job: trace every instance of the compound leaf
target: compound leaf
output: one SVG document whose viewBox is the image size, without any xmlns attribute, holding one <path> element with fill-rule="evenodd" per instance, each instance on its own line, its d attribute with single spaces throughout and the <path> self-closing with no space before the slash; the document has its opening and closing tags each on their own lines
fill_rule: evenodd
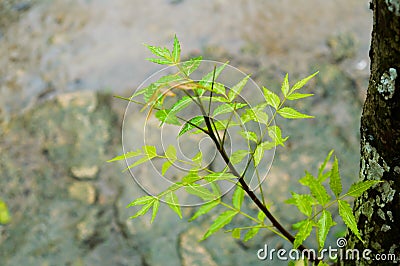
<svg viewBox="0 0 400 266">
<path fill-rule="evenodd" d="M 329 211 L 325 210 L 323 210 L 319 220 L 318 221 L 318 239 L 319 247 L 320 249 L 324 247 L 325 241 L 329 231 L 331 227 L 335 225 L 335 223 L 332 219 L 331 213 Z"/>
<path fill-rule="evenodd" d="M 297 249 L 311 233 L 313 224 L 311 220 L 305 220 L 301 225 L 298 232 L 295 237 L 294 245 L 294 249 Z"/>
<path fill-rule="evenodd" d="M 261 227 L 252 227 L 254 228 L 250 228 L 245 235 L 243 241 L 246 242 L 254 237 L 259 232 L 260 228 Z"/>
<path fill-rule="evenodd" d="M 176 35 L 174 37 L 174 42 L 173 46 L 172 57 L 175 63 L 179 63 L 180 59 L 181 48 L 180 45 L 179 41 Z"/>
<path fill-rule="evenodd" d="M 273 92 L 264 87 L 263 88 L 264 97 L 266 101 L 269 105 L 273 107 L 277 110 L 280 104 L 280 99 L 278 95 L 277 95 Z"/>
<path fill-rule="evenodd" d="M 231 103 L 238 95 L 239 95 L 243 88 L 246 84 L 247 83 L 250 76 L 251 75 L 248 75 L 240 81 L 229 90 L 228 94 L 228 98 Z"/>
<path fill-rule="evenodd" d="M 187 122 L 186 122 L 180 131 L 178 135 L 179 136 L 181 136 L 187 132 L 197 127 L 194 126 L 200 126 L 204 121 L 204 117 L 202 116 L 197 116 L 192 118 Z"/>
<path fill-rule="evenodd" d="M 340 174 L 339 172 L 338 161 L 335 155 L 334 160 L 334 162 L 332 167 L 329 185 L 336 197 L 340 197 L 339 196 L 342 191 L 342 186 Z"/>
<path fill-rule="evenodd" d="M 352 184 L 348 192 L 344 195 L 347 196 L 358 197 L 360 196 L 367 190 L 372 186 L 382 181 L 372 180 L 367 180 L 369 181 L 365 181 Z"/>
<path fill-rule="evenodd" d="M 234 193 L 233 194 L 232 199 L 232 203 L 234 207 L 238 210 L 240 210 L 244 199 L 245 193 L 241 186 L 237 185 Z"/>
<path fill-rule="evenodd" d="M 229 210 L 227 210 L 219 215 L 210 227 L 203 237 L 202 240 L 204 240 L 219 230 L 226 225 L 231 222 L 232 218 L 238 213 L 237 211 Z"/>
<path fill-rule="evenodd" d="M 358 230 L 356 221 L 349 203 L 343 200 L 338 200 L 339 212 L 339 214 L 342 218 L 344 222 L 351 231 L 362 241 L 361 236 Z"/>
<path fill-rule="evenodd" d="M 298 111 L 290 107 L 284 107 L 276 111 L 283 117 L 289 119 L 301 119 L 308 118 L 312 118 L 315 116 L 312 116 L 298 112 Z"/>
<path fill-rule="evenodd" d="M 219 200 L 215 200 L 201 206 L 196 212 L 189 220 L 189 222 L 190 222 L 194 220 L 200 216 L 205 214 L 207 213 L 217 206 L 220 202 Z"/>
<path fill-rule="evenodd" d="M 312 78 L 320 72 L 318 71 L 314 73 L 303 79 L 299 81 L 294 85 L 290 91 L 291 93 L 301 88 Z"/>
<path fill-rule="evenodd" d="M 165 200 L 168 205 L 174 212 L 178 214 L 178 215 L 182 220 L 182 215 L 178 199 L 177 195 L 172 191 L 171 191 L 165 195 Z"/>
</svg>

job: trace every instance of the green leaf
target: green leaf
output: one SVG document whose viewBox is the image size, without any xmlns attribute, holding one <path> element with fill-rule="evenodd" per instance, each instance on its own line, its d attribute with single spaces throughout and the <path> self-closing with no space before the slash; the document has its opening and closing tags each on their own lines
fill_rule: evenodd
<svg viewBox="0 0 400 266">
<path fill-rule="evenodd" d="M 300 179 L 300 183 L 304 185 L 309 187 L 312 195 L 315 197 L 319 204 L 323 205 L 329 202 L 330 201 L 330 197 L 327 192 L 325 188 L 318 180 L 313 177 L 310 173 L 306 172 L 306 176 Z"/>
<path fill-rule="evenodd" d="M 192 99 L 188 96 L 184 96 L 179 100 L 170 108 L 171 112 L 171 113 L 175 114 L 179 112 L 184 109 L 192 103 Z"/>
<path fill-rule="evenodd" d="M 156 151 L 156 150 L 155 146 L 145 145 L 144 147 L 143 145 L 143 150 L 146 156 L 151 159 L 157 156 Z"/>
<path fill-rule="evenodd" d="M 173 82 L 182 81 L 182 77 L 176 73 L 174 74 L 163 76 L 157 81 L 154 83 L 157 87 L 164 86 L 170 86 L 170 83 Z M 172 88 L 167 88 L 170 89 Z"/>
<path fill-rule="evenodd" d="M 194 126 L 200 126 L 204 121 L 204 117 L 202 116 L 197 116 L 195 117 L 194 117 L 184 124 L 184 125 L 181 129 L 178 135 L 178 137 L 182 136 L 182 135 L 191 130 L 197 127 Z"/>
<path fill-rule="evenodd" d="M 0 224 L 6 224 L 10 222 L 11 221 L 11 217 L 9 211 L 5 202 L 0 199 Z"/>
<path fill-rule="evenodd" d="M 253 118 L 254 121 L 265 124 L 268 124 L 268 116 L 266 112 L 264 110 L 266 106 L 266 103 L 263 103 L 256 106 L 251 109 L 253 111 L 255 120 Z"/>
<path fill-rule="evenodd" d="M 312 78 L 320 72 L 318 71 L 314 73 L 303 79 L 299 81 L 294 85 L 290 91 L 291 93 L 301 88 Z"/>
<path fill-rule="evenodd" d="M 156 92 L 157 92 L 159 88 L 153 83 L 144 89 L 143 98 L 146 103 L 149 103 L 151 99 L 153 99 Z M 134 97 L 133 95 L 132 97 Z"/>
<path fill-rule="evenodd" d="M 144 196 L 136 199 L 132 202 L 126 206 L 126 208 L 138 205 L 142 205 L 147 204 L 155 199 L 153 198 L 155 197 L 149 196 Z"/>
<path fill-rule="evenodd" d="M 327 163 L 330 159 L 334 151 L 335 150 L 331 150 L 328 154 L 324 161 L 319 168 L 318 175 L 318 181 L 320 181 L 321 183 L 328 177 L 324 175 L 323 174 L 323 173 L 327 164 Z"/>
<path fill-rule="evenodd" d="M 172 57 L 175 63 L 178 63 L 180 61 L 180 57 L 181 49 L 179 41 L 176 35 L 174 37 L 174 42 L 173 46 Z"/>
<path fill-rule="evenodd" d="M 202 157 L 203 159 L 202 153 L 200 150 L 192 159 L 193 163 L 194 162 L 199 166 L 203 165 L 202 164 Z"/>
<path fill-rule="evenodd" d="M 355 197 L 355 198 L 360 196 L 367 190 L 372 186 L 376 184 L 381 182 L 382 181 L 372 180 L 367 180 L 369 181 L 364 181 L 353 184 L 351 186 L 349 190 L 345 195 L 346 196 L 350 196 Z"/>
<path fill-rule="evenodd" d="M 198 184 L 189 184 L 185 186 L 185 189 L 188 193 L 199 197 L 206 201 L 210 200 L 215 199 L 215 195 L 210 191 L 206 188 Z"/>
<path fill-rule="evenodd" d="M 181 124 L 179 120 L 175 115 L 176 114 L 172 113 L 170 109 L 159 109 L 161 110 L 157 110 L 155 114 L 155 117 L 161 121 L 161 126 L 163 123 L 176 125 L 180 126 Z"/>
<path fill-rule="evenodd" d="M 231 222 L 232 218 L 238 213 L 237 211 L 229 210 L 220 214 L 213 223 L 203 237 L 202 240 L 204 240 L 219 230 L 226 225 Z"/>
<path fill-rule="evenodd" d="M 173 62 L 167 59 L 161 58 L 146 58 L 146 60 L 147 60 L 154 63 L 164 65 L 169 65 L 173 64 Z"/>
<path fill-rule="evenodd" d="M 251 75 L 249 75 L 244 78 L 238 83 L 231 88 L 228 93 L 228 98 L 231 103 L 237 96 L 238 94 L 239 96 L 243 88 L 246 84 L 247 83 L 250 76 Z"/>
<path fill-rule="evenodd" d="M 264 97 L 266 101 L 269 105 L 273 107 L 277 110 L 280 104 L 280 100 L 278 95 L 277 95 L 273 92 L 264 87 L 263 86 Z"/>
<path fill-rule="evenodd" d="M 259 144 L 256 148 L 253 155 L 254 161 L 254 165 L 256 168 L 262 159 L 264 155 L 264 149 L 262 144 Z"/>
<path fill-rule="evenodd" d="M 154 197 L 153 200 L 145 205 L 134 215 L 129 218 L 132 219 L 133 219 L 143 215 L 152 207 L 154 202 Z"/>
<path fill-rule="evenodd" d="M 204 177 L 205 180 L 209 182 L 219 181 L 222 180 L 227 180 L 234 179 L 238 178 L 234 175 L 230 173 L 222 172 L 215 172 L 217 173 L 212 173 L 205 176 Z"/>
<path fill-rule="evenodd" d="M 324 247 L 325 241 L 329 231 L 331 227 L 335 225 L 335 223 L 332 219 L 331 213 L 329 211 L 325 210 L 323 210 L 319 220 L 318 221 L 318 239 L 319 247 L 320 249 Z"/>
<path fill-rule="evenodd" d="M 308 114 L 303 114 L 294 109 L 290 107 L 284 107 L 276 111 L 283 117 L 289 119 L 299 119 L 308 118 L 312 118 L 315 116 L 306 115 Z"/>
<path fill-rule="evenodd" d="M 126 153 L 115 157 L 107 161 L 108 162 L 112 162 L 122 160 L 124 160 L 128 158 L 135 157 L 143 154 L 142 153 L 142 152 L 139 148 L 138 150 L 129 152 Z"/>
<path fill-rule="evenodd" d="M 268 133 L 271 138 L 275 143 L 277 145 L 285 146 L 284 145 L 284 143 L 288 138 L 289 137 L 283 138 L 282 137 L 281 129 L 277 126 L 270 126 L 268 129 Z"/>
<path fill-rule="evenodd" d="M 240 210 L 243 202 L 245 193 L 243 189 L 242 189 L 240 185 L 237 185 L 234 193 L 233 194 L 232 199 L 232 203 L 234 207 L 238 210 Z"/>
<path fill-rule="evenodd" d="M 342 218 L 344 222 L 351 231 L 362 241 L 361 236 L 358 230 L 356 221 L 349 203 L 343 200 L 338 200 L 339 212 L 339 214 Z"/>
<path fill-rule="evenodd" d="M 242 131 L 238 133 L 240 134 L 240 135 L 247 140 L 253 141 L 253 142 L 257 143 L 258 141 L 258 137 L 256 133 L 251 131 Z"/>
<path fill-rule="evenodd" d="M 174 212 L 178 214 L 178 215 L 182 220 L 182 215 L 177 195 L 172 191 L 165 195 L 165 200 L 168 205 Z"/>
<path fill-rule="evenodd" d="M 276 147 L 276 146 L 275 142 L 272 142 L 266 141 L 260 144 L 265 152 L 265 150 L 269 150 L 275 147 Z"/>
<path fill-rule="evenodd" d="M 299 209 L 300 213 L 301 212 L 307 216 L 308 217 L 310 217 L 312 212 L 312 206 L 314 203 L 314 199 L 310 196 L 312 195 L 304 194 L 299 194 L 292 192 L 292 196 L 294 200 L 293 202 L 291 201 L 288 203 L 293 204 Z"/>
<path fill-rule="evenodd" d="M 339 196 L 342 191 L 342 185 L 339 170 L 337 157 L 335 155 L 334 160 L 334 162 L 332 168 L 329 185 L 332 191 L 335 195 L 336 197 L 340 197 Z"/>
<path fill-rule="evenodd" d="M 169 50 L 167 48 L 154 46 L 150 45 L 144 44 L 151 52 L 152 53 L 157 56 L 163 58 L 167 59 L 171 59 L 171 54 Z"/>
<path fill-rule="evenodd" d="M 159 207 L 160 204 L 159 199 L 156 199 L 153 204 L 153 210 L 152 215 L 151 222 L 152 224 L 157 214 Z"/>
<path fill-rule="evenodd" d="M 238 150 L 233 153 L 232 154 L 230 158 L 230 162 L 233 164 L 235 164 L 240 163 L 243 159 L 243 158 L 249 154 L 249 151 L 247 150 Z"/>
<path fill-rule="evenodd" d="M 241 103 L 228 103 L 220 105 L 214 110 L 213 115 L 213 117 L 217 116 L 217 115 L 234 112 L 239 109 L 240 109 L 244 107 L 248 105 L 247 104 Z"/>
<path fill-rule="evenodd" d="M 249 229 L 245 235 L 243 241 L 246 242 L 254 237 L 259 232 L 260 228 L 261 227 L 254 227 L 250 229 Z"/>
<path fill-rule="evenodd" d="M 289 94 L 287 97 L 288 100 L 296 100 L 309 97 L 315 95 L 313 94 L 309 94 L 295 93 L 291 93 L 293 94 Z"/>
<path fill-rule="evenodd" d="M 202 178 L 198 175 L 198 171 L 193 169 L 189 171 L 188 175 L 187 175 L 184 177 L 183 177 L 182 181 L 184 184 L 185 185 L 194 183 L 201 179 Z"/>
<path fill-rule="evenodd" d="M 167 171 L 171 166 L 173 163 L 169 160 L 168 160 L 164 162 L 162 166 L 162 175 L 164 176 Z"/>
<path fill-rule="evenodd" d="M 297 249 L 311 233 L 312 229 L 312 221 L 310 220 L 306 220 L 300 227 L 298 232 L 295 237 L 294 244 L 294 249 Z"/>
<path fill-rule="evenodd" d="M 289 87 L 288 74 L 286 74 L 281 86 L 281 90 L 285 98 L 286 98 L 289 91 Z"/>
<path fill-rule="evenodd" d="M 259 221 L 263 222 L 266 217 L 266 216 L 264 212 L 260 210 L 258 213 L 257 217 Z"/>
<path fill-rule="evenodd" d="M 232 231 L 232 237 L 236 239 L 240 239 L 241 235 L 241 229 L 239 228 L 234 228 Z"/>
<path fill-rule="evenodd" d="M 143 157 L 138 160 L 132 164 L 128 166 L 128 167 L 123 170 L 124 171 L 128 170 L 129 169 L 133 168 L 150 160 L 151 159 L 153 158 L 146 156 L 144 157 Z"/>
<path fill-rule="evenodd" d="M 165 152 L 165 154 L 166 158 L 174 162 L 175 161 L 177 160 L 176 150 L 175 146 L 170 144 Z"/>
<path fill-rule="evenodd" d="M 199 66 L 202 60 L 202 57 L 200 56 L 198 57 L 192 58 L 189 60 L 182 63 L 182 70 L 184 73 L 184 74 L 188 76 L 196 70 Z"/>
<path fill-rule="evenodd" d="M 214 70 L 210 72 L 203 76 L 201 80 L 199 81 L 200 85 L 204 86 L 205 87 L 211 88 L 212 82 L 214 82 L 218 77 L 222 71 L 226 66 L 229 63 L 227 62 L 221 66 L 217 67 L 215 70 L 215 80 L 213 81 L 214 71 Z M 196 91 L 200 96 L 204 93 L 204 89 L 200 89 Z"/>
<path fill-rule="evenodd" d="M 189 220 L 189 222 L 193 221 L 194 220 L 200 216 L 205 214 L 207 213 L 217 206 L 220 202 L 219 200 L 215 200 L 201 206 L 196 212 Z"/>
</svg>

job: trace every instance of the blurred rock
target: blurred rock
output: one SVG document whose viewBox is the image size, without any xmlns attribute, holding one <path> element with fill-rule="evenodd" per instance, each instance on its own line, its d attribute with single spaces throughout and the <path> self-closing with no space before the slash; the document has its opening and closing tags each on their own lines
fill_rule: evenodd
<svg viewBox="0 0 400 266">
<path fill-rule="evenodd" d="M 81 201 L 88 204 L 92 204 L 95 202 L 96 198 L 96 191 L 95 187 L 91 184 L 86 182 L 74 182 L 73 184 L 68 187 L 68 190 L 70 197 Z"/>
<path fill-rule="evenodd" d="M 357 44 L 355 36 L 351 33 L 344 33 L 328 38 L 327 43 L 331 51 L 333 59 L 337 62 L 339 62 L 346 59 L 352 58 L 356 55 L 357 49 Z"/>
</svg>

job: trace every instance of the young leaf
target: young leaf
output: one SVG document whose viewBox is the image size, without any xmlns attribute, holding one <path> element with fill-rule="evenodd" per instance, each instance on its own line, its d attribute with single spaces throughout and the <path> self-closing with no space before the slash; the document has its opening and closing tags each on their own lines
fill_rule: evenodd
<svg viewBox="0 0 400 266">
<path fill-rule="evenodd" d="M 155 117 L 161 121 L 161 125 L 159 126 L 163 125 L 163 123 L 176 125 L 180 126 L 181 124 L 178 118 L 172 113 L 170 109 L 160 109 L 155 113 Z"/>
<path fill-rule="evenodd" d="M 240 239 L 241 235 L 241 230 L 240 228 L 236 228 L 232 230 L 232 237 L 236 239 Z"/>
<path fill-rule="evenodd" d="M 294 109 L 290 107 L 284 107 L 276 111 L 283 117 L 289 119 L 299 119 L 308 118 L 312 118 L 315 116 L 306 115 L 308 114 L 303 114 Z"/>
<path fill-rule="evenodd" d="M 335 155 L 334 160 L 334 162 L 332 167 L 329 185 L 336 197 L 340 197 L 339 196 L 342 191 L 342 186 L 340 174 L 339 172 L 338 161 Z"/>
<path fill-rule="evenodd" d="M 234 179 L 238 178 L 234 175 L 230 173 L 222 172 L 215 172 L 217 173 L 212 173 L 205 176 L 204 177 L 205 180 L 209 182 L 212 182 L 222 180 L 227 180 Z"/>
<path fill-rule="evenodd" d="M 319 220 L 318 221 L 318 239 L 319 247 L 320 249 L 324 247 L 325 241 L 329 231 L 331 227 L 335 225 L 335 223 L 332 219 L 331 213 L 329 211 L 325 210 L 323 210 Z"/>
<path fill-rule="evenodd" d="M 186 76 L 188 76 L 196 70 L 199 66 L 202 60 L 202 57 L 200 56 L 198 57 L 192 58 L 189 60 L 182 63 L 182 70 Z"/>
<path fill-rule="evenodd" d="M 169 160 L 173 162 L 177 160 L 176 151 L 176 149 L 174 145 L 169 145 L 166 151 L 165 150 L 165 155 L 167 158 Z"/>
<path fill-rule="evenodd" d="M 215 195 L 206 188 L 198 184 L 190 184 L 185 186 L 185 190 L 190 194 L 197 196 L 201 198 L 205 201 L 215 199 Z"/>
<path fill-rule="evenodd" d="M 157 56 L 166 59 L 171 59 L 171 55 L 170 51 L 166 48 L 162 47 L 153 46 L 145 44 L 144 44 L 151 52 L 152 53 Z"/>
<path fill-rule="evenodd" d="M 312 78 L 320 72 L 318 71 L 314 73 L 303 79 L 299 81 L 294 85 L 290 91 L 290 93 L 291 93 L 301 88 Z"/>
<path fill-rule="evenodd" d="M 182 215 L 177 195 L 172 191 L 171 191 L 165 195 L 165 200 L 168 205 L 174 212 L 178 214 L 178 215 L 182 220 Z"/>
<path fill-rule="evenodd" d="M 318 180 L 313 177 L 310 173 L 306 172 L 306 176 L 305 176 L 299 180 L 301 184 L 302 184 L 309 187 L 312 195 L 316 198 L 319 204 L 323 205 L 329 202 L 330 198 L 325 188 Z"/>
<path fill-rule="evenodd" d="M 292 192 L 292 196 L 294 200 L 293 202 L 291 201 L 289 202 L 288 200 L 288 203 L 293 204 L 298 208 L 300 212 L 301 212 L 307 216 L 310 217 L 312 212 L 312 206 L 314 203 L 314 199 L 310 196 L 312 195 L 303 194 L 299 194 Z"/>
<path fill-rule="evenodd" d="M 312 221 L 310 220 L 305 220 L 300 227 L 298 232 L 295 237 L 294 245 L 294 249 L 297 249 L 311 233 L 312 229 Z"/>
<path fill-rule="evenodd" d="M 204 240 L 210 236 L 226 225 L 231 222 L 232 218 L 239 212 L 231 210 L 227 210 L 219 215 L 210 227 L 203 237 L 202 240 Z"/>
<path fill-rule="evenodd" d="M 171 166 L 173 163 L 169 160 L 168 160 L 164 162 L 162 166 L 162 175 L 164 176 L 167 171 Z"/>
<path fill-rule="evenodd" d="M 198 171 L 193 169 L 189 171 L 188 175 L 187 175 L 184 177 L 183 177 L 182 181 L 184 185 L 192 184 L 202 179 L 198 174 Z"/>
<path fill-rule="evenodd" d="M 135 157 L 143 154 L 142 153 L 142 152 L 139 148 L 138 150 L 129 152 L 126 153 L 115 157 L 107 161 L 108 162 L 112 162 L 120 160 L 124 160 L 128 158 Z"/>
<path fill-rule="evenodd" d="M 154 199 L 153 200 L 145 205 L 134 215 L 129 218 L 132 219 L 133 219 L 145 214 L 153 205 Z"/>
<path fill-rule="evenodd" d="M 355 197 L 355 198 L 360 196 L 367 190 L 372 186 L 382 181 L 372 180 L 367 180 L 369 181 L 364 181 L 352 184 L 349 190 L 345 195 L 346 196 L 350 196 Z"/>
<path fill-rule="evenodd" d="M 201 85 L 205 87 L 211 88 L 212 84 L 218 77 L 222 71 L 226 66 L 229 63 L 227 62 L 221 66 L 217 67 L 215 70 L 215 77 L 214 74 L 214 70 L 208 73 L 204 76 L 202 78 L 199 82 L 200 84 Z M 199 89 L 195 91 L 197 91 L 198 95 L 203 95 L 204 91 L 203 89 Z M 214 80 L 213 81 L 213 76 L 216 79 Z"/>
<path fill-rule="evenodd" d="M 238 83 L 231 88 L 228 93 L 228 98 L 231 103 L 238 95 L 239 95 L 243 88 L 246 84 L 247 83 L 250 76 L 251 75 L 249 75 L 244 78 Z"/>
<path fill-rule="evenodd" d="M 250 228 L 245 235 L 243 241 L 246 242 L 254 237 L 259 232 L 260 228 L 261 227 L 252 227 L 254 228 Z"/>
<path fill-rule="evenodd" d="M 288 74 L 286 74 L 281 86 L 281 90 L 285 98 L 286 96 L 287 98 L 287 95 L 289 91 L 289 87 Z"/>
<path fill-rule="evenodd" d="M 154 197 L 150 196 L 144 196 L 136 199 L 132 202 L 126 206 L 126 208 L 138 205 L 143 205 L 148 203 L 154 200 Z"/>
<path fill-rule="evenodd" d="M 203 159 L 202 154 L 202 153 L 200 150 L 192 159 L 193 163 L 194 162 L 199 166 L 203 165 L 202 164 L 202 157 Z"/>
<path fill-rule="evenodd" d="M 271 138 L 275 143 L 277 145 L 285 146 L 284 145 L 284 143 L 288 138 L 289 137 L 283 138 L 282 137 L 281 129 L 277 126 L 270 126 L 268 129 L 268 133 Z"/>
<path fill-rule="evenodd" d="M 253 155 L 254 159 L 254 165 L 256 168 L 262 159 L 264 155 L 264 149 L 262 144 L 259 144 L 256 148 Z"/>
<path fill-rule="evenodd" d="M 128 166 L 128 167 L 123 170 L 124 171 L 126 171 L 127 170 L 135 167 L 150 160 L 151 159 L 153 158 L 146 156 L 144 157 L 143 157 L 138 160 L 132 164 Z"/>
<path fill-rule="evenodd" d="M 170 65 L 174 63 L 170 60 L 162 58 L 146 58 L 146 60 L 147 60 L 154 63 L 164 65 Z"/>
<path fill-rule="evenodd" d="M 249 151 L 247 150 L 238 150 L 233 153 L 232 154 L 230 158 L 230 162 L 233 164 L 235 164 L 240 163 L 243 159 L 243 158 L 249 154 Z"/>
<path fill-rule="evenodd" d="M 244 199 L 245 192 L 244 191 L 241 187 L 242 186 L 237 185 L 234 193 L 232 197 L 232 203 L 234 207 L 238 210 L 242 209 L 241 208 L 242 203 Z"/>
<path fill-rule="evenodd" d="M 201 206 L 196 212 L 189 220 L 189 222 L 193 221 L 194 220 L 200 216 L 205 214 L 207 213 L 217 206 L 220 202 L 219 200 L 215 200 Z"/>
<path fill-rule="evenodd" d="M 202 116 L 197 116 L 195 117 L 194 117 L 184 124 L 184 125 L 180 131 L 178 135 L 178 137 L 182 136 L 182 135 L 191 130 L 196 126 L 200 126 L 204 121 L 204 117 Z"/>
<path fill-rule="evenodd" d="M 266 216 L 264 212 L 260 210 L 258 213 L 257 217 L 259 221 L 263 222 L 266 217 Z"/>
<path fill-rule="evenodd" d="M 287 97 L 288 100 L 296 100 L 309 97 L 315 95 L 313 94 L 309 94 L 295 93 L 291 93 L 293 94 L 289 94 Z"/>
<path fill-rule="evenodd" d="M 342 218 L 344 222 L 351 231 L 362 241 L 361 236 L 358 230 L 356 221 L 349 203 L 343 200 L 338 200 L 339 212 L 339 214 Z"/>
<path fill-rule="evenodd" d="M 150 159 L 151 159 L 157 156 L 156 152 L 156 148 L 154 146 L 146 145 L 144 146 L 142 147 L 144 148 L 142 148 L 146 156 Z"/>
<path fill-rule="evenodd" d="M 175 114 L 186 108 L 188 106 L 189 106 L 192 101 L 192 99 L 188 96 L 184 96 L 173 105 L 170 110 L 171 113 Z"/>
<path fill-rule="evenodd" d="M 174 37 L 174 42 L 173 46 L 172 57 L 175 63 L 179 63 L 180 59 L 181 48 L 180 45 L 179 41 L 176 35 Z"/>
<path fill-rule="evenodd" d="M 277 110 L 280 104 L 280 100 L 278 95 L 277 95 L 273 92 L 264 87 L 263 86 L 264 97 L 267 103 L 271 106 Z"/>
<path fill-rule="evenodd" d="M 266 106 L 266 103 L 263 103 L 256 106 L 251 109 L 253 112 L 255 116 L 255 121 L 258 122 L 265 124 L 268 124 L 268 116 L 266 112 L 264 110 Z"/>
<path fill-rule="evenodd" d="M 152 214 L 151 222 L 152 224 L 157 214 L 159 207 L 160 204 L 159 199 L 156 199 L 153 204 L 153 207 Z"/>
<path fill-rule="evenodd" d="M 328 177 L 323 175 L 323 170 L 324 172 L 327 163 L 330 159 L 334 151 L 335 150 L 331 150 L 328 154 L 324 161 L 319 168 L 318 175 L 318 181 L 320 181 L 321 183 Z"/>
<path fill-rule="evenodd" d="M 258 137 L 255 132 L 249 131 L 242 131 L 238 133 L 240 134 L 240 135 L 247 140 L 253 141 L 253 142 L 257 143 L 258 141 Z"/>
<path fill-rule="evenodd" d="M 217 116 L 217 115 L 234 112 L 239 109 L 240 109 L 244 107 L 248 105 L 247 104 L 241 103 L 228 103 L 220 105 L 214 110 L 213 115 L 213 117 Z"/>
</svg>

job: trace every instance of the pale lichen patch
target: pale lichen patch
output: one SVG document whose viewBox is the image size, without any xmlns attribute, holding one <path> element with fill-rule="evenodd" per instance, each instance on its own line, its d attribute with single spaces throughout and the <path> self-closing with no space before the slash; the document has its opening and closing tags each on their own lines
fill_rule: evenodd
<svg viewBox="0 0 400 266">
<path fill-rule="evenodd" d="M 386 220 L 385 215 L 385 213 L 381 210 L 383 209 L 378 209 L 377 213 L 380 218 L 384 220 Z"/>
<path fill-rule="evenodd" d="M 398 0 L 385 0 L 386 3 L 388 7 L 388 10 L 392 12 L 397 16 L 400 16 L 400 1 Z"/>
<path fill-rule="evenodd" d="M 398 174 L 400 174 L 400 167 L 399 166 L 395 166 L 394 169 L 394 171 Z"/>
<path fill-rule="evenodd" d="M 381 231 L 386 232 L 390 230 L 391 228 L 389 225 L 383 224 L 381 228 Z"/>
<path fill-rule="evenodd" d="M 380 82 L 377 87 L 378 92 L 383 96 L 385 100 L 391 99 L 393 97 L 395 90 L 395 81 L 397 77 L 397 72 L 395 68 L 389 68 L 389 71 L 382 74 L 380 81 Z"/>
<path fill-rule="evenodd" d="M 393 181 L 388 181 L 390 182 L 385 182 L 378 188 L 378 192 L 379 191 L 382 193 L 381 196 L 383 202 L 387 203 L 392 201 L 394 196 L 396 192 L 395 190 L 391 188 L 391 186 L 393 183 Z"/>
<path fill-rule="evenodd" d="M 393 222 L 394 222 L 393 215 L 391 211 L 387 211 L 387 216 L 388 216 L 390 221 Z"/>
<path fill-rule="evenodd" d="M 361 172 L 365 176 L 367 180 L 380 180 L 382 177 L 384 172 L 390 170 L 390 168 L 379 154 L 376 149 L 372 146 L 370 144 L 364 137 L 362 141 L 364 144 L 362 147 L 362 152 L 365 156 L 362 156 L 361 165 Z"/>
</svg>

